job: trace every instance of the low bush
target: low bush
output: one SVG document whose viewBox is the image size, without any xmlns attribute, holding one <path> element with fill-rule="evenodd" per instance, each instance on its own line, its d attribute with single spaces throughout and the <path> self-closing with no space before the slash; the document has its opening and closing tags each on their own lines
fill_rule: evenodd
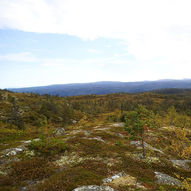
<svg viewBox="0 0 191 191">
<path fill-rule="evenodd" d="M 60 153 L 65 151 L 66 149 L 67 151 L 67 145 L 62 141 L 64 140 L 53 138 L 43 138 L 38 141 L 32 141 L 28 146 L 29 149 L 33 150 L 38 153 L 42 155 L 52 155 Z"/>
<path fill-rule="evenodd" d="M 5 128 L 0 126 L 0 141 L 1 143 L 5 143 L 17 140 L 19 140 L 25 137 L 25 135 L 24 131 L 19 130 L 12 128 Z"/>
<path fill-rule="evenodd" d="M 15 162 L 11 164 L 11 170 L 9 176 L 11 178 L 17 182 L 25 180 L 38 180 L 49 177 L 55 170 L 56 167 L 46 159 L 36 157 L 38 158 L 34 158 L 21 161 Z"/>
<path fill-rule="evenodd" d="M 80 168 L 70 168 L 65 170 L 65 171 L 55 174 L 48 179 L 46 180 L 35 188 L 34 190 L 39 191 L 53 191 L 57 190 L 70 191 L 78 187 L 86 185 L 97 185 L 101 184 L 101 181 L 103 177 L 96 174 L 95 173 L 83 168 L 79 167 Z"/>
</svg>

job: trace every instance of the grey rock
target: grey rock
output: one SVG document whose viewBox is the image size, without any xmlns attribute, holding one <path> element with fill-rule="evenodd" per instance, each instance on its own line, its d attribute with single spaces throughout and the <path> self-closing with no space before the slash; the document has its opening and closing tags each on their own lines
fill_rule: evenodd
<svg viewBox="0 0 191 191">
<path fill-rule="evenodd" d="M 94 185 L 90 185 L 88 186 L 83 186 L 75 189 L 72 191 L 117 191 L 112 188 L 108 186 L 100 186 Z"/>
<path fill-rule="evenodd" d="M 28 188 L 26 187 L 22 187 L 18 190 L 21 191 L 28 191 Z"/>
<path fill-rule="evenodd" d="M 91 133 L 91 131 L 87 130 L 89 131 L 86 131 L 84 132 L 85 136 L 89 136 Z"/>
<path fill-rule="evenodd" d="M 123 172 L 121 172 L 111 177 L 103 179 L 103 183 L 109 183 L 116 179 L 121 177 L 125 177 L 127 175 Z"/>
<path fill-rule="evenodd" d="M 89 137 L 84 137 L 84 139 L 95 140 L 102 142 L 106 143 L 105 142 L 101 137 L 94 137 L 90 138 L 92 137 L 87 138 Z"/>
<path fill-rule="evenodd" d="M 101 131 L 110 130 L 110 128 L 108 127 L 101 127 L 101 129 L 98 125 L 99 128 L 95 127 L 94 129 L 97 131 Z"/>
<path fill-rule="evenodd" d="M 124 123 L 115 123 L 110 126 L 117 127 L 124 127 L 125 126 Z"/>
<path fill-rule="evenodd" d="M 37 138 L 35 139 L 31 140 L 33 141 L 39 141 L 41 139 Z"/>
<path fill-rule="evenodd" d="M 5 154 L 5 156 L 14 156 L 24 151 L 24 149 L 22 148 L 13 148 L 9 149 L 6 149 Z"/>
<path fill-rule="evenodd" d="M 67 133 L 66 132 L 64 128 L 57 128 L 54 132 L 54 136 L 56 137 L 63 136 Z"/>
<path fill-rule="evenodd" d="M 116 133 L 117 136 L 121 138 L 125 138 L 125 136 L 120 133 Z"/>
<path fill-rule="evenodd" d="M 189 162 L 191 165 L 191 160 L 171 160 L 171 161 L 175 167 L 179 167 L 185 169 L 185 170 L 189 170 L 190 169 Z"/>
<path fill-rule="evenodd" d="M 29 144 L 33 141 L 31 140 L 26 140 L 28 141 L 23 141 L 24 144 Z"/>
<path fill-rule="evenodd" d="M 41 139 L 37 138 L 35 139 L 23 141 L 21 141 L 25 144 L 29 144 L 33 141 L 36 142 L 40 140 Z"/>
<path fill-rule="evenodd" d="M 155 172 L 156 178 L 157 178 L 157 182 L 160 184 L 164 184 L 168 185 L 177 186 L 181 185 L 181 181 L 166 174 L 159 172 Z"/>
<path fill-rule="evenodd" d="M 164 154 L 164 152 L 154 147 L 153 147 L 145 142 L 144 143 L 145 148 L 155 151 L 160 152 L 158 153 Z M 140 141 L 132 141 L 131 140 L 130 145 L 135 145 L 137 147 L 141 147 L 142 145 Z"/>
<path fill-rule="evenodd" d="M 72 120 L 72 123 L 75 124 L 78 122 L 76 120 Z"/>
</svg>

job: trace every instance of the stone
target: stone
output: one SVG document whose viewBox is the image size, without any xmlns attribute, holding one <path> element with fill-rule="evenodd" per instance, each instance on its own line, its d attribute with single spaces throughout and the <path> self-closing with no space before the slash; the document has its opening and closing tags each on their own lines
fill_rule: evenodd
<svg viewBox="0 0 191 191">
<path fill-rule="evenodd" d="M 92 137 L 94 138 L 89 137 L 91 138 L 85 137 L 82 139 L 94 140 L 101 141 L 99 142 L 104 142 L 105 144 L 105 141 L 100 137 Z"/>
<path fill-rule="evenodd" d="M 28 141 L 23 141 L 24 144 L 29 144 L 33 141 L 31 140 L 26 140 Z"/>
<path fill-rule="evenodd" d="M 153 147 L 145 142 L 144 141 L 144 145 L 146 149 L 148 149 L 159 152 L 159 153 L 164 154 L 164 152 L 154 147 Z M 132 141 L 131 140 L 130 145 L 134 145 L 138 148 L 142 149 L 142 146 L 140 145 L 142 145 L 140 141 Z"/>
<path fill-rule="evenodd" d="M 22 187 L 18 190 L 21 191 L 28 191 L 28 188 L 26 187 Z"/>
<path fill-rule="evenodd" d="M 35 152 L 33 150 L 31 151 L 27 151 L 29 150 L 25 151 L 25 155 L 28 156 L 35 156 Z"/>
<path fill-rule="evenodd" d="M 75 124 L 78 122 L 76 120 L 72 120 L 72 123 Z"/>
<path fill-rule="evenodd" d="M 189 170 L 190 169 L 189 162 L 191 165 L 191 160 L 171 160 L 171 161 L 175 167 L 184 168 L 182 169 Z"/>
<path fill-rule="evenodd" d="M 110 126 L 117 127 L 124 127 L 125 126 L 124 123 L 115 123 Z"/>
<path fill-rule="evenodd" d="M 8 149 L 4 152 L 6 153 L 5 156 L 14 156 L 24 151 L 24 149 L 20 148 L 11 148 L 13 149 Z"/>
<path fill-rule="evenodd" d="M 117 136 L 121 138 L 125 138 L 125 136 L 120 133 L 116 133 Z"/>
<path fill-rule="evenodd" d="M 32 140 L 35 141 L 35 142 L 41 140 L 38 138 Z"/>
<path fill-rule="evenodd" d="M 108 127 L 102 127 L 96 128 L 95 126 L 94 130 L 97 131 L 107 131 L 111 129 Z"/>
<path fill-rule="evenodd" d="M 82 130 L 74 130 L 70 132 L 69 131 L 68 135 L 75 135 L 80 133 L 84 133 L 84 131 Z"/>
<path fill-rule="evenodd" d="M 107 178 L 103 179 L 103 183 L 109 183 L 118 178 L 126 176 L 127 175 L 123 172 L 121 172 L 109 178 Z"/>
<path fill-rule="evenodd" d="M 175 186 L 180 186 L 181 185 L 181 181 L 166 174 L 159 172 L 155 172 L 155 175 L 157 179 L 157 181 L 159 184 L 163 184 Z"/>
<path fill-rule="evenodd" d="M 89 131 L 84 131 L 85 136 L 87 136 L 91 135 L 91 131 L 87 130 Z"/>
<path fill-rule="evenodd" d="M 123 172 L 120 173 L 115 175 L 109 178 L 107 178 L 103 180 L 105 186 L 106 185 L 112 186 L 116 188 L 133 186 L 134 187 L 135 187 L 140 190 L 140 189 L 142 190 L 146 190 L 146 188 L 138 182 L 136 178 L 126 174 Z"/>
<path fill-rule="evenodd" d="M 54 132 L 54 136 L 56 137 L 63 136 L 67 133 L 66 132 L 64 128 L 57 128 Z"/>
<path fill-rule="evenodd" d="M 75 189 L 72 191 L 117 191 L 112 188 L 108 186 L 101 186 L 93 185 L 89 185 L 87 186 L 83 186 Z"/>
</svg>

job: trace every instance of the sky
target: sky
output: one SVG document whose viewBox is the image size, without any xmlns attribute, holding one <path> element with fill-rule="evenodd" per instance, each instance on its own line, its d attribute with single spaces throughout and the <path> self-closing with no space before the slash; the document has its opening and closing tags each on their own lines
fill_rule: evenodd
<svg viewBox="0 0 191 191">
<path fill-rule="evenodd" d="M 191 78 L 191 0 L 0 0 L 0 88 L 28 87 L 55 84 L 78 83 L 100 81 L 136 81 L 166 79 L 176 79 Z"/>
</svg>

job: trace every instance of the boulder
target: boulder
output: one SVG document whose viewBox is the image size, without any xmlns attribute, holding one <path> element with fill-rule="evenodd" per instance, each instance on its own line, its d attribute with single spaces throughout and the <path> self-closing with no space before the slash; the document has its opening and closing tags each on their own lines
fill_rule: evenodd
<svg viewBox="0 0 191 191">
<path fill-rule="evenodd" d="M 24 151 L 24 149 L 22 148 L 10 148 L 12 149 L 7 149 L 5 152 L 5 156 L 14 156 Z"/>
<path fill-rule="evenodd" d="M 126 125 L 123 123 L 115 123 L 110 126 L 117 127 L 124 127 Z"/>
<path fill-rule="evenodd" d="M 125 187 L 135 187 L 139 190 L 146 190 L 146 189 L 141 183 L 137 182 L 137 179 L 136 178 L 126 174 L 124 172 L 120 172 L 122 173 L 119 173 L 109 178 L 103 179 L 103 183 L 105 183 L 102 185 L 108 185 L 116 188 Z"/>
<path fill-rule="evenodd" d="M 175 167 L 184 168 L 182 169 L 189 170 L 190 169 L 190 165 L 188 164 L 191 164 L 191 160 L 171 160 L 171 161 Z"/>
<path fill-rule="evenodd" d="M 65 129 L 63 127 L 61 128 L 57 128 L 54 132 L 54 136 L 57 137 L 64 136 L 66 133 Z"/>
<path fill-rule="evenodd" d="M 108 186 L 101 186 L 93 185 L 89 185 L 87 186 L 83 186 L 75 189 L 72 191 L 117 191 L 112 188 Z"/>
<path fill-rule="evenodd" d="M 125 138 L 125 136 L 120 133 L 116 133 L 117 136 L 121 138 Z"/>
<path fill-rule="evenodd" d="M 163 184 L 175 186 L 180 186 L 181 185 L 181 181 L 166 174 L 159 172 L 155 172 L 155 175 L 157 179 L 157 181 L 159 184 Z"/>
<path fill-rule="evenodd" d="M 72 123 L 75 124 L 78 122 L 76 120 L 72 120 Z"/>
<path fill-rule="evenodd" d="M 120 173 L 119 173 L 115 175 L 114 175 L 111 177 L 103 179 L 103 183 L 109 183 L 118 178 L 126 176 L 126 174 L 122 172 Z"/>
<path fill-rule="evenodd" d="M 152 150 L 158 152 L 162 154 L 164 154 L 164 152 L 154 147 L 153 147 L 145 142 L 144 141 L 144 145 L 146 149 Z M 131 140 L 130 145 L 133 145 L 137 147 L 137 149 L 142 149 L 142 145 L 140 141 L 132 141 Z"/>
<path fill-rule="evenodd" d="M 89 137 L 84 137 L 83 139 L 95 140 L 105 143 L 105 142 L 102 138 L 98 136 L 99 137 L 91 137 L 87 138 Z"/>
</svg>

